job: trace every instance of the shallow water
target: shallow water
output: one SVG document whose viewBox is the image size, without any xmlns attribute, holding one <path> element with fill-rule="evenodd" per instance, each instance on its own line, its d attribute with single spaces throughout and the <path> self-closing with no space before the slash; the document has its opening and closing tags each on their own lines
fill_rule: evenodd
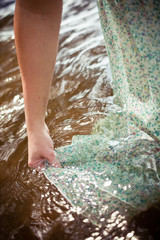
<svg viewBox="0 0 160 240">
<path fill-rule="evenodd" d="M 160 212 L 157 207 L 151 209 L 136 218 L 130 226 L 127 225 L 126 221 L 115 212 L 105 229 L 92 225 L 90 221 L 79 214 L 78 209 L 72 209 L 62 195 L 57 191 L 55 187 L 48 182 L 44 175 L 27 167 L 27 140 L 24 119 L 23 101 L 19 70 L 14 43 L 13 24 L 14 2 L 5 0 L 0 2 L 0 84 L 1 88 L 0 97 L 1 120 L 0 137 L 1 150 L 0 173 L 0 239 L 76 239 L 81 240 L 86 239 L 90 240 L 97 239 L 120 239 L 120 235 L 125 237 L 121 239 L 158 239 L 160 234 L 159 219 Z M 90 133 L 95 122 L 109 111 L 116 108 L 113 102 L 112 80 L 110 71 L 109 60 L 106 54 L 103 38 L 98 17 L 98 13 L 96 5 L 96 1 L 82 0 L 77 3 L 72 0 L 64 1 L 63 18 L 61 29 L 59 51 L 57 59 L 55 75 L 53 81 L 50 100 L 48 106 L 48 111 L 47 122 L 56 148 L 70 143 L 73 135 L 88 134 Z M 151 217 L 153 224 L 149 224 Z M 117 229 L 118 224 L 120 226 L 118 231 Z"/>
</svg>

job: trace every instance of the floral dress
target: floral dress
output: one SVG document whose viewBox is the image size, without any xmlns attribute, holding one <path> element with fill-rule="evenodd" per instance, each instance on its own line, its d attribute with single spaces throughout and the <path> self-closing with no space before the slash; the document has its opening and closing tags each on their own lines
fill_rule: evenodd
<svg viewBox="0 0 160 240">
<path fill-rule="evenodd" d="M 45 175 L 60 191 L 74 207 L 78 207 L 84 215 L 88 217 L 93 223 L 100 224 L 105 223 L 105 219 L 109 219 L 112 213 L 117 211 L 128 219 L 130 219 L 136 214 L 146 209 L 160 200 L 160 0 L 98 0 L 98 4 L 99 14 L 111 67 L 113 80 L 114 92 L 114 101 L 117 106 L 117 111 L 110 111 L 106 117 L 98 121 L 95 126 L 91 135 L 79 136 L 74 136 L 71 143 L 73 144 L 55 149 L 57 158 L 62 163 L 62 168 L 53 168 L 46 163 Z"/>
</svg>

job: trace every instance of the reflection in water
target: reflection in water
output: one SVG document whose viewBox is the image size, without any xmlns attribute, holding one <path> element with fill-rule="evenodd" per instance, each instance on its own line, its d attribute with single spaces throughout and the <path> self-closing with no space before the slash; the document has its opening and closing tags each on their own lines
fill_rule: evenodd
<svg viewBox="0 0 160 240">
<path fill-rule="evenodd" d="M 95 239 L 125 239 L 120 237 L 125 236 L 129 239 L 136 235 L 135 232 L 136 221 L 129 228 L 125 219 L 116 211 L 112 214 L 105 227 L 101 228 L 93 225 L 89 220 L 81 215 L 78 208 L 71 208 L 69 203 L 66 200 L 48 180 L 40 173 L 28 168 L 27 163 L 27 140 L 24 119 L 23 101 L 19 70 L 16 58 L 13 31 L 13 15 L 14 5 L 13 1 L 3 0 L 0 4 L 0 76 L 0 84 L 1 88 L 0 99 L 0 108 L 1 112 L 0 131 L 1 156 L 0 167 L 0 239 L 4 240 L 9 239 L 66 239 L 81 240 L 86 239 L 90 240 Z M 60 40 L 59 52 L 56 65 L 56 70 L 51 91 L 51 95 L 48 107 L 47 121 L 56 147 L 65 145 L 70 143 L 73 135 L 81 134 L 85 135 L 90 133 L 95 122 L 101 117 L 105 116 L 108 111 L 118 109 L 113 103 L 112 82 L 109 65 L 109 61 L 106 52 L 98 18 L 97 10 L 95 1 L 83 0 L 79 2 L 71 1 L 64 1 L 64 9 Z M 154 235 L 154 231 L 147 230 L 147 220 L 146 222 L 146 231 L 137 216 L 139 225 L 143 228 L 138 231 L 138 235 L 146 236 L 148 240 L 150 234 Z M 111 182 L 107 180 L 108 187 Z M 103 223 L 104 218 L 100 219 Z M 144 214 L 142 217 L 144 223 Z"/>
</svg>

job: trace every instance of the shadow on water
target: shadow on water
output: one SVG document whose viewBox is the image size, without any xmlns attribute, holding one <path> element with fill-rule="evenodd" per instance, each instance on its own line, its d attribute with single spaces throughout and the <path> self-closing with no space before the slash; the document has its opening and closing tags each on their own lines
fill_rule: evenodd
<svg viewBox="0 0 160 240">
<path fill-rule="evenodd" d="M 134 219 L 130 225 L 115 212 L 105 228 L 101 228 L 92 224 L 89 220 L 80 215 L 77 209 L 73 209 L 55 187 L 48 182 L 44 175 L 27 167 L 27 139 L 24 121 L 24 116 L 22 92 L 19 70 L 16 57 L 13 32 L 13 17 L 14 5 L 13 1 L 1 1 L 0 6 L 0 82 L 1 89 L 0 96 L 1 121 L 0 122 L 1 130 L 0 139 L 1 150 L 0 169 L 0 240 L 13 239 L 19 240 L 31 239 L 59 240 L 66 239 L 81 240 L 86 239 L 90 240 L 111 239 L 160 239 L 160 211 L 158 207 L 152 208 L 136 217 Z M 48 107 L 48 112 L 47 121 L 56 147 L 70 143 L 73 135 L 82 134 L 89 134 L 95 122 L 101 117 L 105 116 L 108 111 L 116 108 L 113 102 L 112 84 L 108 58 L 106 55 L 103 38 L 98 19 L 96 4 L 94 1 L 83 0 L 79 3 L 72 1 L 65 1 L 58 58 L 57 59 L 56 70 L 51 91 L 51 96 Z"/>
</svg>

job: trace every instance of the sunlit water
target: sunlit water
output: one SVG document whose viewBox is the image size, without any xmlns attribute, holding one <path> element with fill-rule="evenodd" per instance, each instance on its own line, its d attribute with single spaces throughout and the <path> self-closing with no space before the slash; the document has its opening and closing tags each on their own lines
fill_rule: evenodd
<svg viewBox="0 0 160 240">
<path fill-rule="evenodd" d="M 0 84 L 1 88 L 0 97 L 0 108 L 1 112 L 0 129 L 1 133 L 0 138 L 1 149 L 0 174 L 0 239 L 52 239 L 81 240 L 86 239 L 91 240 L 98 239 L 157 239 L 159 232 L 159 227 L 158 222 L 160 213 L 158 209 L 154 208 L 148 211 L 138 218 L 128 227 L 126 220 L 114 212 L 106 228 L 99 228 L 79 214 L 78 209 L 72 209 L 62 195 L 57 191 L 55 187 L 48 182 L 44 175 L 27 167 L 27 140 L 24 119 L 24 110 L 19 70 L 14 43 L 13 25 L 14 1 L 0 1 Z M 109 63 L 99 22 L 96 1 L 82 0 L 77 3 L 72 0 L 64 0 L 63 18 L 61 29 L 59 51 L 57 59 L 55 75 L 53 81 L 50 100 L 48 106 L 48 111 L 47 122 L 56 148 L 70 143 L 73 135 L 81 134 L 85 135 L 90 133 L 95 122 L 100 118 L 105 116 L 107 112 L 117 107 L 113 103 L 112 81 Z M 151 217 L 153 224 L 148 224 Z"/>
</svg>

